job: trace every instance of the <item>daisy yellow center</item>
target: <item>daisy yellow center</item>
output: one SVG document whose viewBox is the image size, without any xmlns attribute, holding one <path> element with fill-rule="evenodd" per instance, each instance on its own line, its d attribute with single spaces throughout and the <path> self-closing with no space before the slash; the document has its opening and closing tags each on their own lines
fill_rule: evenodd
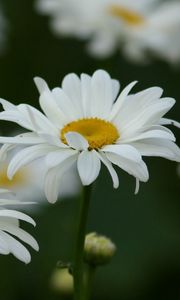
<svg viewBox="0 0 180 300">
<path fill-rule="evenodd" d="M 26 183 L 27 175 L 27 174 L 24 169 L 23 169 L 19 171 L 14 175 L 12 180 L 9 179 L 7 175 L 7 166 L 3 166 L 0 170 L 0 188 L 14 188 L 22 186 Z"/>
<path fill-rule="evenodd" d="M 76 132 L 80 134 L 88 141 L 90 150 L 91 149 L 98 149 L 106 145 L 112 144 L 116 142 L 116 141 L 119 137 L 119 134 L 117 129 L 112 123 L 96 118 L 89 118 L 85 119 L 82 119 L 68 123 L 61 131 L 61 139 L 63 143 L 67 144 L 66 137 L 65 139 L 65 134 L 69 132 Z"/>
<path fill-rule="evenodd" d="M 145 21 L 143 16 L 135 12 L 125 8 L 118 5 L 111 5 L 109 9 L 109 11 L 111 15 L 116 17 L 122 20 L 129 25 L 134 26 L 142 25 L 144 22 Z"/>
</svg>

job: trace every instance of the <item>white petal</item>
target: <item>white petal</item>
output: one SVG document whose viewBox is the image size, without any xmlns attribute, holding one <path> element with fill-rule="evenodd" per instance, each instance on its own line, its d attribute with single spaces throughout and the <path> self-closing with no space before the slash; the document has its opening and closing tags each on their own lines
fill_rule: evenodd
<svg viewBox="0 0 180 300">
<path fill-rule="evenodd" d="M 149 178 L 148 170 L 146 164 L 145 164 L 142 159 L 139 163 L 137 163 L 131 160 L 125 159 L 120 158 L 120 156 L 116 154 L 112 153 L 106 153 L 107 158 L 114 164 L 118 166 L 125 171 L 136 178 L 137 178 L 141 181 L 142 181 L 146 182 Z"/>
<path fill-rule="evenodd" d="M 54 149 L 53 146 L 49 145 L 40 144 L 40 145 L 31 146 L 24 149 L 20 151 L 15 155 L 14 156 L 10 162 L 8 167 L 7 174 L 10 180 L 11 179 L 17 171 L 22 167 L 31 162 L 45 155 Z"/>
<path fill-rule="evenodd" d="M 78 151 L 77 151 L 70 149 L 60 149 L 62 150 L 54 151 L 52 152 L 47 155 L 45 160 L 48 167 L 54 167 L 61 163 L 68 158 L 74 155 L 78 154 Z"/>
<path fill-rule="evenodd" d="M 153 125 L 149 127 L 150 126 L 144 127 L 143 128 L 142 132 L 144 132 L 152 130 L 160 130 L 170 134 L 173 135 L 173 132 L 168 128 L 161 125 L 160 125 L 156 124 L 158 125 Z"/>
<path fill-rule="evenodd" d="M 13 147 L 14 144 L 16 146 L 18 144 L 28 145 L 44 143 L 45 141 L 38 136 L 33 134 L 29 133 L 29 135 L 27 134 L 23 134 L 13 137 L 0 137 L 0 143 L 9 144 L 13 144 L 9 146 L 12 147 Z"/>
<path fill-rule="evenodd" d="M 146 131 L 137 135 L 136 137 L 136 135 L 133 137 L 125 139 L 126 138 L 122 139 L 120 137 L 119 142 L 128 143 L 135 141 L 136 141 L 144 139 L 157 138 L 157 139 L 162 138 L 167 139 L 173 141 L 177 140 L 176 139 L 173 133 L 165 130 L 149 130 L 147 131 Z"/>
<path fill-rule="evenodd" d="M 55 131 L 55 128 L 43 114 L 32 106 L 24 104 L 20 104 L 11 110 L 9 109 L 0 113 L 0 119 L 3 120 L 14 122 L 27 129 L 34 131 L 41 129 L 44 130 Z"/>
<path fill-rule="evenodd" d="M 56 102 L 56 103 L 62 112 L 65 116 L 66 118 L 66 122 L 68 123 L 77 119 L 81 118 L 82 116 L 77 105 L 72 101 L 71 100 L 65 92 L 60 88 L 54 88 L 52 91 L 53 96 Z"/>
<path fill-rule="evenodd" d="M 91 115 L 91 105 L 90 107 L 91 99 L 91 77 L 89 75 L 85 74 L 81 74 L 81 91 L 82 99 L 83 115 L 85 117 L 90 117 Z"/>
<path fill-rule="evenodd" d="M 101 165 L 99 157 L 97 155 L 95 150 L 91 150 L 93 151 L 82 151 L 78 158 L 77 165 L 78 171 L 83 185 L 89 185 L 94 181 L 95 181 L 99 174 Z"/>
<path fill-rule="evenodd" d="M 150 104 L 154 103 L 154 101 L 158 99 L 162 96 L 163 92 L 163 89 L 159 87 L 153 86 L 155 87 L 151 87 L 139 92 L 132 96 L 135 96 L 136 100 L 134 100 L 136 103 L 137 105 L 137 101 L 142 107 L 142 105 L 146 106 Z"/>
<path fill-rule="evenodd" d="M 135 191 L 135 195 L 138 194 L 140 186 L 140 182 L 138 178 L 136 178 L 136 184 Z"/>
<path fill-rule="evenodd" d="M 7 100 L 0 98 L 0 103 L 2 104 L 3 108 L 5 111 L 8 110 L 16 110 L 17 109 L 16 105 L 12 104 L 12 103 L 7 101 Z"/>
<path fill-rule="evenodd" d="M 91 81 L 91 89 L 92 93 L 91 106 L 91 116 L 94 117 L 98 117 L 105 118 L 109 115 L 112 105 L 114 98 L 113 100 L 112 84 L 111 79 L 108 73 L 102 70 L 97 70 L 93 75 Z"/>
<path fill-rule="evenodd" d="M 1 236 L 1 232 L 2 232 L 0 229 L 0 254 L 2 254 L 6 255 L 10 253 L 10 250 L 8 244 L 3 236 Z"/>
<path fill-rule="evenodd" d="M 163 118 L 160 120 L 160 124 L 165 125 L 172 125 L 178 128 L 180 128 L 180 123 L 174 120 L 170 119 Z"/>
<path fill-rule="evenodd" d="M 141 160 L 141 156 L 139 152 L 135 148 L 130 145 L 126 145 L 122 144 L 124 145 L 109 145 L 102 148 L 102 151 L 105 152 L 110 152 L 114 153 L 118 155 L 122 158 L 125 158 L 136 162 L 140 162 Z"/>
<path fill-rule="evenodd" d="M 39 131 L 47 133 L 47 132 L 53 134 L 58 134 L 58 129 L 49 121 L 47 117 L 38 110 L 32 106 L 31 105 L 21 104 L 19 106 L 18 104 L 18 109 L 21 113 L 31 125 L 32 129 L 32 130 L 37 132 Z"/>
<path fill-rule="evenodd" d="M 157 156 L 161 157 L 175 161 L 180 162 L 180 148 L 174 143 L 170 141 L 162 139 L 150 139 L 146 140 L 142 140 L 138 142 L 133 142 L 132 145 L 144 156 Z"/>
<path fill-rule="evenodd" d="M 40 94 L 46 91 L 50 91 L 48 85 L 44 79 L 39 77 L 34 77 L 34 81 L 38 90 Z"/>
<path fill-rule="evenodd" d="M 21 212 L 15 210 L 11 210 L 3 209 L 4 210 L 0 210 L 0 216 L 3 217 L 8 217 L 22 220 L 27 222 L 33 225 L 34 226 L 36 226 L 36 224 L 32 218 L 25 214 Z"/>
<path fill-rule="evenodd" d="M 121 124 L 120 125 L 122 129 L 124 125 L 125 125 L 132 121 L 134 119 L 141 114 L 141 110 L 144 113 L 149 107 L 150 106 L 156 104 L 159 99 L 161 96 L 163 91 L 161 88 L 157 87 L 152 87 L 135 94 L 127 96 L 119 112 L 113 120 L 113 122 Z"/>
<path fill-rule="evenodd" d="M 115 189 L 119 187 L 119 179 L 117 174 L 111 163 L 106 157 L 103 152 L 100 152 L 98 153 L 99 157 L 103 163 L 107 168 L 112 178 L 113 184 L 113 186 Z"/>
<path fill-rule="evenodd" d="M 46 197 L 49 203 L 55 203 L 57 201 L 59 189 L 59 185 L 58 174 L 59 166 L 57 167 L 51 168 L 46 174 L 44 184 L 44 188 Z"/>
<path fill-rule="evenodd" d="M 62 88 L 74 104 L 79 111 L 82 116 L 83 114 L 83 109 L 81 99 L 81 83 L 79 78 L 76 74 L 72 73 L 65 76 L 62 82 Z"/>
<path fill-rule="evenodd" d="M 21 243 L 5 232 L 1 232 L 1 234 L 4 238 L 8 244 L 10 251 L 16 258 L 22 261 L 27 264 L 31 261 L 31 257 L 29 252 Z"/>
<path fill-rule="evenodd" d="M 24 230 L 18 227 L 11 224 L 9 224 L 6 222 L 0 221 L 0 226 L 1 230 L 5 231 L 19 238 L 20 239 L 24 242 L 31 246 L 34 250 L 38 251 L 39 249 L 39 247 L 35 239 L 28 233 Z"/>
<path fill-rule="evenodd" d="M 52 92 L 43 92 L 40 96 L 39 102 L 42 109 L 50 121 L 58 128 L 62 127 L 66 122 L 66 118 L 63 112 L 62 112 L 54 99 L 52 94 L 50 93 Z"/>
<path fill-rule="evenodd" d="M 80 84 L 80 80 L 78 76 L 74 73 L 69 73 L 71 74 L 66 75 L 63 80 L 62 83 L 62 87 L 65 92 L 71 99 L 71 100 L 76 99 L 78 101 L 81 96 Z"/>
<path fill-rule="evenodd" d="M 156 103 L 158 99 L 162 96 L 163 90 L 162 88 L 158 87 L 151 87 L 139 92 L 132 95 L 129 95 L 124 103 L 123 107 L 126 106 L 128 110 L 128 106 L 129 106 L 133 107 L 133 111 L 136 113 L 140 110 L 152 104 Z M 130 107 L 129 108 L 130 110 Z"/>
<path fill-rule="evenodd" d="M 113 80 L 115 79 L 111 80 L 112 84 L 113 98 L 113 102 L 115 100 L 119 92 L 120 88 L 120 84 L 118 80 Z"/>
<path fill-rule="evenodd" d="M 57 166 L 48 170 L 48 172 L 46 173 L 44 185 L 45 192 L 47 199 L 50 203 L 55 203 L 57 200 L 60 187 L 61 179 L 65 172 L 70 168 L 71 168 L 74 163 L 77 159 L 77 157 L 78 156 L 74 155 L 65 160 Z"/>
<path fill-rule="evenodd" d="M 13 149 L 15 146 L 16 148 L 16 145 L 6 144 L 4 144 L 0 149 L 0 161 L 3 161 L 7 159 L 7 155 L 9 151 Z"/>
<path fill-rule="evenodd" d="M 87 150 L 89 146 L 88 142 L 83 136 L 76 132 L 68 132 L 65 136 L 67 142 L 70 147 L 77 150 Z"/>
<path fill-rule="evenodd" d="M 4 199 L 0 199 L 0 206 L 3 206 L 12 205 L 10 206 L 15 205 L 26 205 L 37 204 L 37 202 L 26 201 L 26 202 L 19 201 L 12 199 L 14 200 Z M 8 192 L 10 193 L 9 190 Z"/>
<path fill-rule="evenodd" d="M 45 143 L 59 148 L 59 147 L 62 148 L 67 148 L 68 146 L 66 144 L 62 143 L 59 136 L 57 136 L 53 135 L 40 132 L 38 132 L 39 137 L 43 139 Z"/>
<path fill-rule="evenodd" d="M 112 110 L 109 116 L 109 120 L 111 120 L 116 117 L 116 116 L 119 112 L 123 104 L 126 99 L 126 98 L 130 91 L 134 86 L 137 82 L 138 81 L 135 81 L 131 83 L 125 88 L 123 90 L 120 94 L 113 106 Z"/>
<path fill-rule="evenodd" d="M 8 121 L 17 123 L 19 125 L 29 130 L 33 130 L 34 128 L 30 122 L 17 110 L 5 110 L 7 111 L 0 112 L 0 120 Z"/>
<path fill-rule="evenodd" d="M 16 227 L 19 227 L 20 225 L 20 221 L 18 219 L 9 217 L 2 217 L 1 219 L 1 223 L 2 221 L 12 225 Z"/>
<path fill-rule="evenodd" d="M 135 116 L 130 120 L 128 120 L 128 114 L 126 119 L 126 117 L 124 117 L 124 121 L 122 120 L 123 118 L 119 120 L 119 123 L 121 127 L 121 137 L 124 138 L 129 138 L 144 127 L 149 127 L 155 124 L 158 124 L 162 116 L 169 111 L 174 104 L 175 100 L 171 98 L 163 98 L 159 100 L 156 103 L 149 106 L 143 110 L 139 111 L 141 112 Z"/>
</svg>

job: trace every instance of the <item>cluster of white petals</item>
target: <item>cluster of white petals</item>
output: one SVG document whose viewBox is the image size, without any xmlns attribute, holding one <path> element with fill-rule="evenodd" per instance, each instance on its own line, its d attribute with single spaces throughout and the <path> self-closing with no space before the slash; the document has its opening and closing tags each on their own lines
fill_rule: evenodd
<svg viewBox="0 0 180 300">
<path fill-rule="evenodd" d="M 44 158 L 47 169 L 44 182 L 45 193 L 48 200 L 52 203 L 56 201 L 64 174 L 75 165 L 83 185 L 90 185 L 98 177 L 102 163 L 106 166 L 112 178 L 114 188 L 119 187 L 119 179 L 113 164 L 136 178 L 136 192 L 138 191 L 139 181 L 146 182 L 149 178 L 148 169 L 141 156 L 160 156 L 180 163 L 180 149 L 175 143 L 175 135 L 163 125 L 172 124 L 179 126 L 179 123 L 162 117 L 175 105 L 175 100 L 171 98 L 161 98 L 163 91 L 160 87 L 152 87 L 135 94 L 129 94 L 136 82 L 132 82 L 119 93 L 120 83 L 110 77 L 108 73 L 102 70 L 98 70 L 91 76 L 82 73 L 80 78 L 75 74 L 69 74 L 63 79 L 61 88 L 57 87 L 51 90 L 43 79 L 35 77 L 35 82 L 40 94 L 39 102 L 44 114 L 35 108 L 27 104 L 15 105 L 1 98 L 0 102 L 5 110 L 0 113 L 0 119 L 15 122 L 29 131 L 25 133 L 14 137 L 0 137 L 0 142 L 4 144 L 0 153 L 2 157 L 16 145 L 24 145 L 23 149 L 13 156 L 7 170 L 7 175 L 11 179 L 19 169 L 39 158 Z"/>
<path fill-rule="evenodd" d="M 101 58 L 112 54 L 117 48 L 121 48 L 125 55 L 135 61 L 143 61 L 147 59 L 149 52 L 154 55 L 173 63 L 180 61 L 180 0 L 175 0 L 163 2 L 159 0 L 139 0 L 137 1 L 127 0 L 43 0 L 37 0 L 37 10 L 42 13 L 51 16 L 51 27 L 56 34 L 77 37 L 84 40 L 89 39 L 87 47 L 90 53 Z"/>
<path fill-rule="evenodd" d="M 16 210 L 8 209 L 3 208 L 2 206 L 11 205 L 18 205 L 23 203 L 17 201 L 8 199 L 7 195 L 9 194 L 9 191 L 1 189 L 0 190 L 1 197 L 0 202 L 0 254 L 6 255 L 11 253 L 18 259 L 23 262 L 27 264 L 31 261 L 31 256 L 29 252 L 26 248 L 21 242 L 21 241 L 27 244 L 37 251 L 40 249 L 35 239 L 27 232 L 21 228 L 19 221 L 24 221 L 33 225 L 34 226 L 36 225 L 33 219 L 27 215 L 23 213 Z"/>
</svg>

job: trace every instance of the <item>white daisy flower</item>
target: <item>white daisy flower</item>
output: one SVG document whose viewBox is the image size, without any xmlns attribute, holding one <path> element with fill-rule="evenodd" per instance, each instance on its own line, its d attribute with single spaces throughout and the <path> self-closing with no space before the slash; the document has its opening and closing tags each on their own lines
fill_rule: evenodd
<svg viewBox="0 0 180 300">
<path fill-rule="evenodd" d="M 51 26 L 55 33 L 62 35 L 74 36 L 83 39 L 90 39 L 88 45 L 88 49 L 93 55 L 101 57 L 111 55 L 116 48 L 121 48 L 125 55 L 132 59 L 141 61 L 147 57 L 146 52 L 151 52 L 171 62 L 175 62 L 180 60 L 180 6 L 180 0 L 175 0 L 163 3 L 158 0 L 139 0 L 137 1 L 127 0 L 43 0 L 37 0 L 37 10 L 52 17 L 51 22 Z"/>
<path fill-rule="evenodd" d="M 83 73 L 80 78 L 75 74 L 69 74 L 62 80 L 62 88 L 58 87 L 50 90 L 46 82 L 40 78 L 35 78 L 35 82 L 40 93 L 39 102 L 44 114 L 28 104 L 15 105 L 5 100 L 0 100 L 5 111 L 0 113 L 0 119 L 14 122 L 31 131 L 15 137 L 0 137 L 0 142 L 5 144 L 1 149 L 1 155 L 11 148 L 19 144 L 27 146 L 13 157 L 9 164 L 7 172 L 8 177 L 12 178 L 18 170 L 38 158 L 44 157 L 48 169 L 45 179 L 45 192 L 49 202 L 55 202 L 58 196 L 58 192 L 64 173 L 76 164 L 78 172 L 83 185 L 90 185 L 98 177 L 102 163 L 106 166 L 112 178 L 114 189 L 119 186 L 118 177 L 112 163 L 135 177 L 137 182 L 136 191 L 137 193 L 139 181 L 146 182 L 149 178 L 148 169 L 141 156 L 160 156 L 172 160 L 180 162 L 180 149 L 176 146 L 174 134 L 162 125 L 169 124 L 180 125 L 172 120 L 161 118 L 175 105 L 175 100 L 171 98 L 161 98 L 163 90 L 158 87 L 153 87 L 134 94 L 128 95 L 130 91 L 136 82 L 132 82 L 119 94 L 120 85 L 118 81 L 110 78 L 109 74 L 102 70 L 97 70 L 92 77 Z"/>
<path fill-rule="evenodd" d="M 20 240 L 31 246 L 34 250 L 38 251 L 39 247 L 36 241 L 30 234 L 23 230 L 20 226 L 19 220 L 26 221 L 34 226 L 36 225 L 33 219 L 27 215 L 23 213 L 16 210 L 2 208 L 1 206 L 19 204 L 23 204 L 18 201 L 12 200 L 7 199 L 7 195 L 10 191 L 0 189 L 0 194 L 2 199 L 0 199 L 0 254 L 6 255 L 11 253 L 18 259 L 23 262 L 27 264 L 31 261 L 31 256 L 29 252 L 25 247 L 19 240 Z"/>
</svg>

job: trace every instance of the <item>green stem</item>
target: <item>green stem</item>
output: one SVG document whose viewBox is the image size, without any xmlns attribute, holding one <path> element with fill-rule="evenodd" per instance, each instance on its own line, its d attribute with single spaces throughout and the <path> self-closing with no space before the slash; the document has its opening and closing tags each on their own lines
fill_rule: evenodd
<svg viewBox="0 0 180 300">
<path fill-rule="evenodd" d="M 84 186 L 83 190 L 83 194 L 81 198 L 80 211 L 78 229 L 76 247 L 75 253 L 74 270 L 74 300 L 87 300 L 84 296 L 84 289 L 83 268 L 84 268 L 83 259 L 84 245 L 86 230 L 86 226 L 88 214 L 91 190 L 91 186 Z"/>
<path fill-rule="evenodd" d="M 92 287 L 93 283 L 94 275 L 96 268 L 96 267 L 92 265 L 88 265 L 87 267 L 86 274 L 86 283 L 85 292 L 86 298 L 84 299 L 88 300 L 90 299 Z"/>
</svg>

